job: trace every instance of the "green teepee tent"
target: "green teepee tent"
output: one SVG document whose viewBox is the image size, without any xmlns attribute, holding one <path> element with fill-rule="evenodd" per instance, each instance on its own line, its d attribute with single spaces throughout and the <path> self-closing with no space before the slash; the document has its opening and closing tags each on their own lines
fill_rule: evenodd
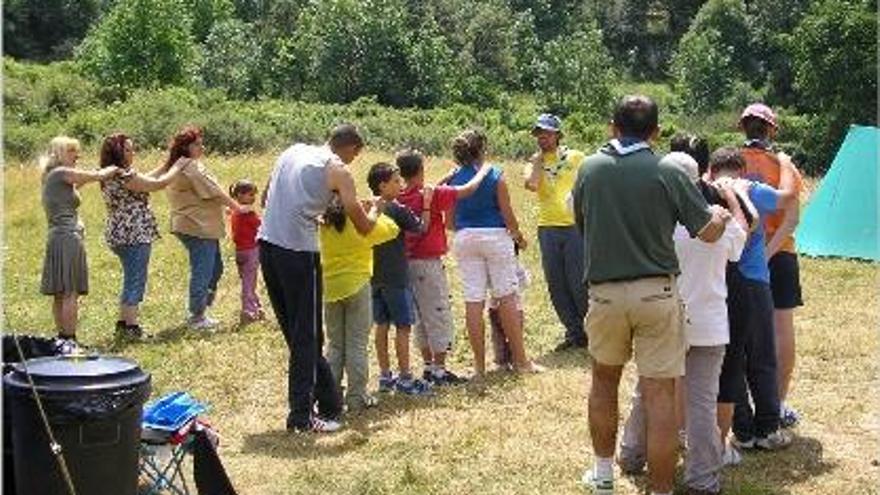
<svg viewBox="0 0 880 495">
<path fill-rule="evenodd" d="M 829 170 L 810 199 L 795 234 L 798 251 L 807 255 L 844 257 L 880 261 L 880 243 L 878 239 L 878 146 L 880 142 L 880 129 L 873 127 L 852 126 L 849 131 Z"/>
</svg>

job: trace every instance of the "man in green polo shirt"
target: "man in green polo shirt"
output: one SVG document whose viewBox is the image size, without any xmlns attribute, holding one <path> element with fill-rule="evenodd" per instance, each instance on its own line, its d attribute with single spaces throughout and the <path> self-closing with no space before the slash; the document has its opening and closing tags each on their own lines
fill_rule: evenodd
<svg viewBox="0 0 880 495">
<path fill-rule="evenodd" d="M 720 237 L 731 215 L 719 207 L 709 207 L 696 187 L 680 169 L 661 162 L 649 145 L 659 133 L 657 104 L 645 96 L 626 96 L 617 104 L 612 123 L 613 139 L 598 152 L 586 158 L 578 173 L 573 192 L 575 219 L 585 241 L 585 266 L 584 281 L 589 287 L 589 309 L 586 322 L 590 353 L 593 357 L 592 380 L 589 402 L 589 420 L 596 465 L 584 474 L 583 482 L 599 494 L 613 494 L 613 461 L 618 420 L 618 388 L 624 364 L 634 355 L 646 405 L 649 483 L 653 495 L 672 494 L 678 435 L 674 412 L 674 379 L 684 374 L 686 349 L 683 335 L 681 306 L 675 282 L 679 269 L 672 236 L 676 223 L 683 225 L 691 235 L 712 243 Z"/>
</svg>

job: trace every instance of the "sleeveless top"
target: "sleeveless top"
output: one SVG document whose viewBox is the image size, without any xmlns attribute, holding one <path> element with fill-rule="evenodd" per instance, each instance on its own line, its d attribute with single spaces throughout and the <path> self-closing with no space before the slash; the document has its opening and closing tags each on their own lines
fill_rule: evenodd
<svg viewBox="0 0 880 495">
<path fill-rule="evenodd" d="M 327 164 L 333 159 L 338 158 L 325 146 L 315 146 L 298 143 L 285 150 L 278 159 L 271 176 L 263 219 L 257 238 L 293 251 L 319 252 L 318 218 L 324 213 L 332 198 L 332 193 L 327 186 Z"/>
<path fill-rule="evenodd" d="M 507 228 L 499 207 L 497 196 L 498 183 L 502 174 L 501 170 L 493 166 L 492 169 L 482 181 L 474 194 L 469 197 L 457 200 L 455 212 L 455 229 L 460 230 L 468 228 Z M 473 165 L 460 166 L 448 183 L 454 186 L 464 185 L 476 175 L 478 169 Z"/>
<path fill-rule="evenodd" d="M 64 180 L 64 171 L 59 168 L 47 172 L 42 180 L 42 204 L 48 221 L 49 235 L 60 233 L 82 233 L 83 227 L 79 220 L 78 211 L 81 202 L 80 197 L 74 186 Z"/>
</svg>

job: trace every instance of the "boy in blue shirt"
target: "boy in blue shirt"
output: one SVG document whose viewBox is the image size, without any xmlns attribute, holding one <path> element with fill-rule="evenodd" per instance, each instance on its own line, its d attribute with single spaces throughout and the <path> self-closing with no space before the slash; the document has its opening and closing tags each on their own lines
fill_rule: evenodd
<svg viewBox="0 0 880 495">
<path fill-rule="evenodd" d="M 777 366 L 773 320 L 773 307 L 765 249 L 764 223 L 766 216 L 774 212 L 793 192 L 791 172 L 784 172 L 779 191 L 763 183 L 744 180 L 745 161 L 740 151 L 734 148 L 722 148 L 711 154 L 709 166 L 710 179 L 722 185 L 730 184 L 739 195 L 748 197 L 758 216 L 738 263 L 729 264 L 727 274 L 728 296 L 728 315 L 730 322 L 730 338 L 721 372 L 718 403 L 719 421 L 723 441 L 729 430 L 735 404 L 736 408 L 734 444 L 741 448 L 775 450 L 788 446 L 792 439 L 780 430 Z M 726 454 L 726 458 L 735 461 L 736 454 Z M 749 394 L 754 402 L 754 412 L 749 402 Z"/>
</svg>

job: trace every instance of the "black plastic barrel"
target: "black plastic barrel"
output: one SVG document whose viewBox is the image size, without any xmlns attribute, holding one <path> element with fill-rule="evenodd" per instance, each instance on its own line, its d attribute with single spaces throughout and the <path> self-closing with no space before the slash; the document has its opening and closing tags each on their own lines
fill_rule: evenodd
<svg viewBox="0 0 880 495">
<path fill-rule="evenodd" d="M 27 367 L 35 384 L 55 438 L 61 446 L 77 495 L 136 495 L 138 482 L 138 454 L 143 404 L 150 393 L 150 376 L 131 360 L 117 357 L 91 355 L 87 356 L 59 356 L 27 360 Z M 59 495 L 69 493 L 56 457 L 51 451 L 48 437 L 22 363 L 18 363 L 4 379 L 12 420 L 17 495 Z"/>
</svg>

